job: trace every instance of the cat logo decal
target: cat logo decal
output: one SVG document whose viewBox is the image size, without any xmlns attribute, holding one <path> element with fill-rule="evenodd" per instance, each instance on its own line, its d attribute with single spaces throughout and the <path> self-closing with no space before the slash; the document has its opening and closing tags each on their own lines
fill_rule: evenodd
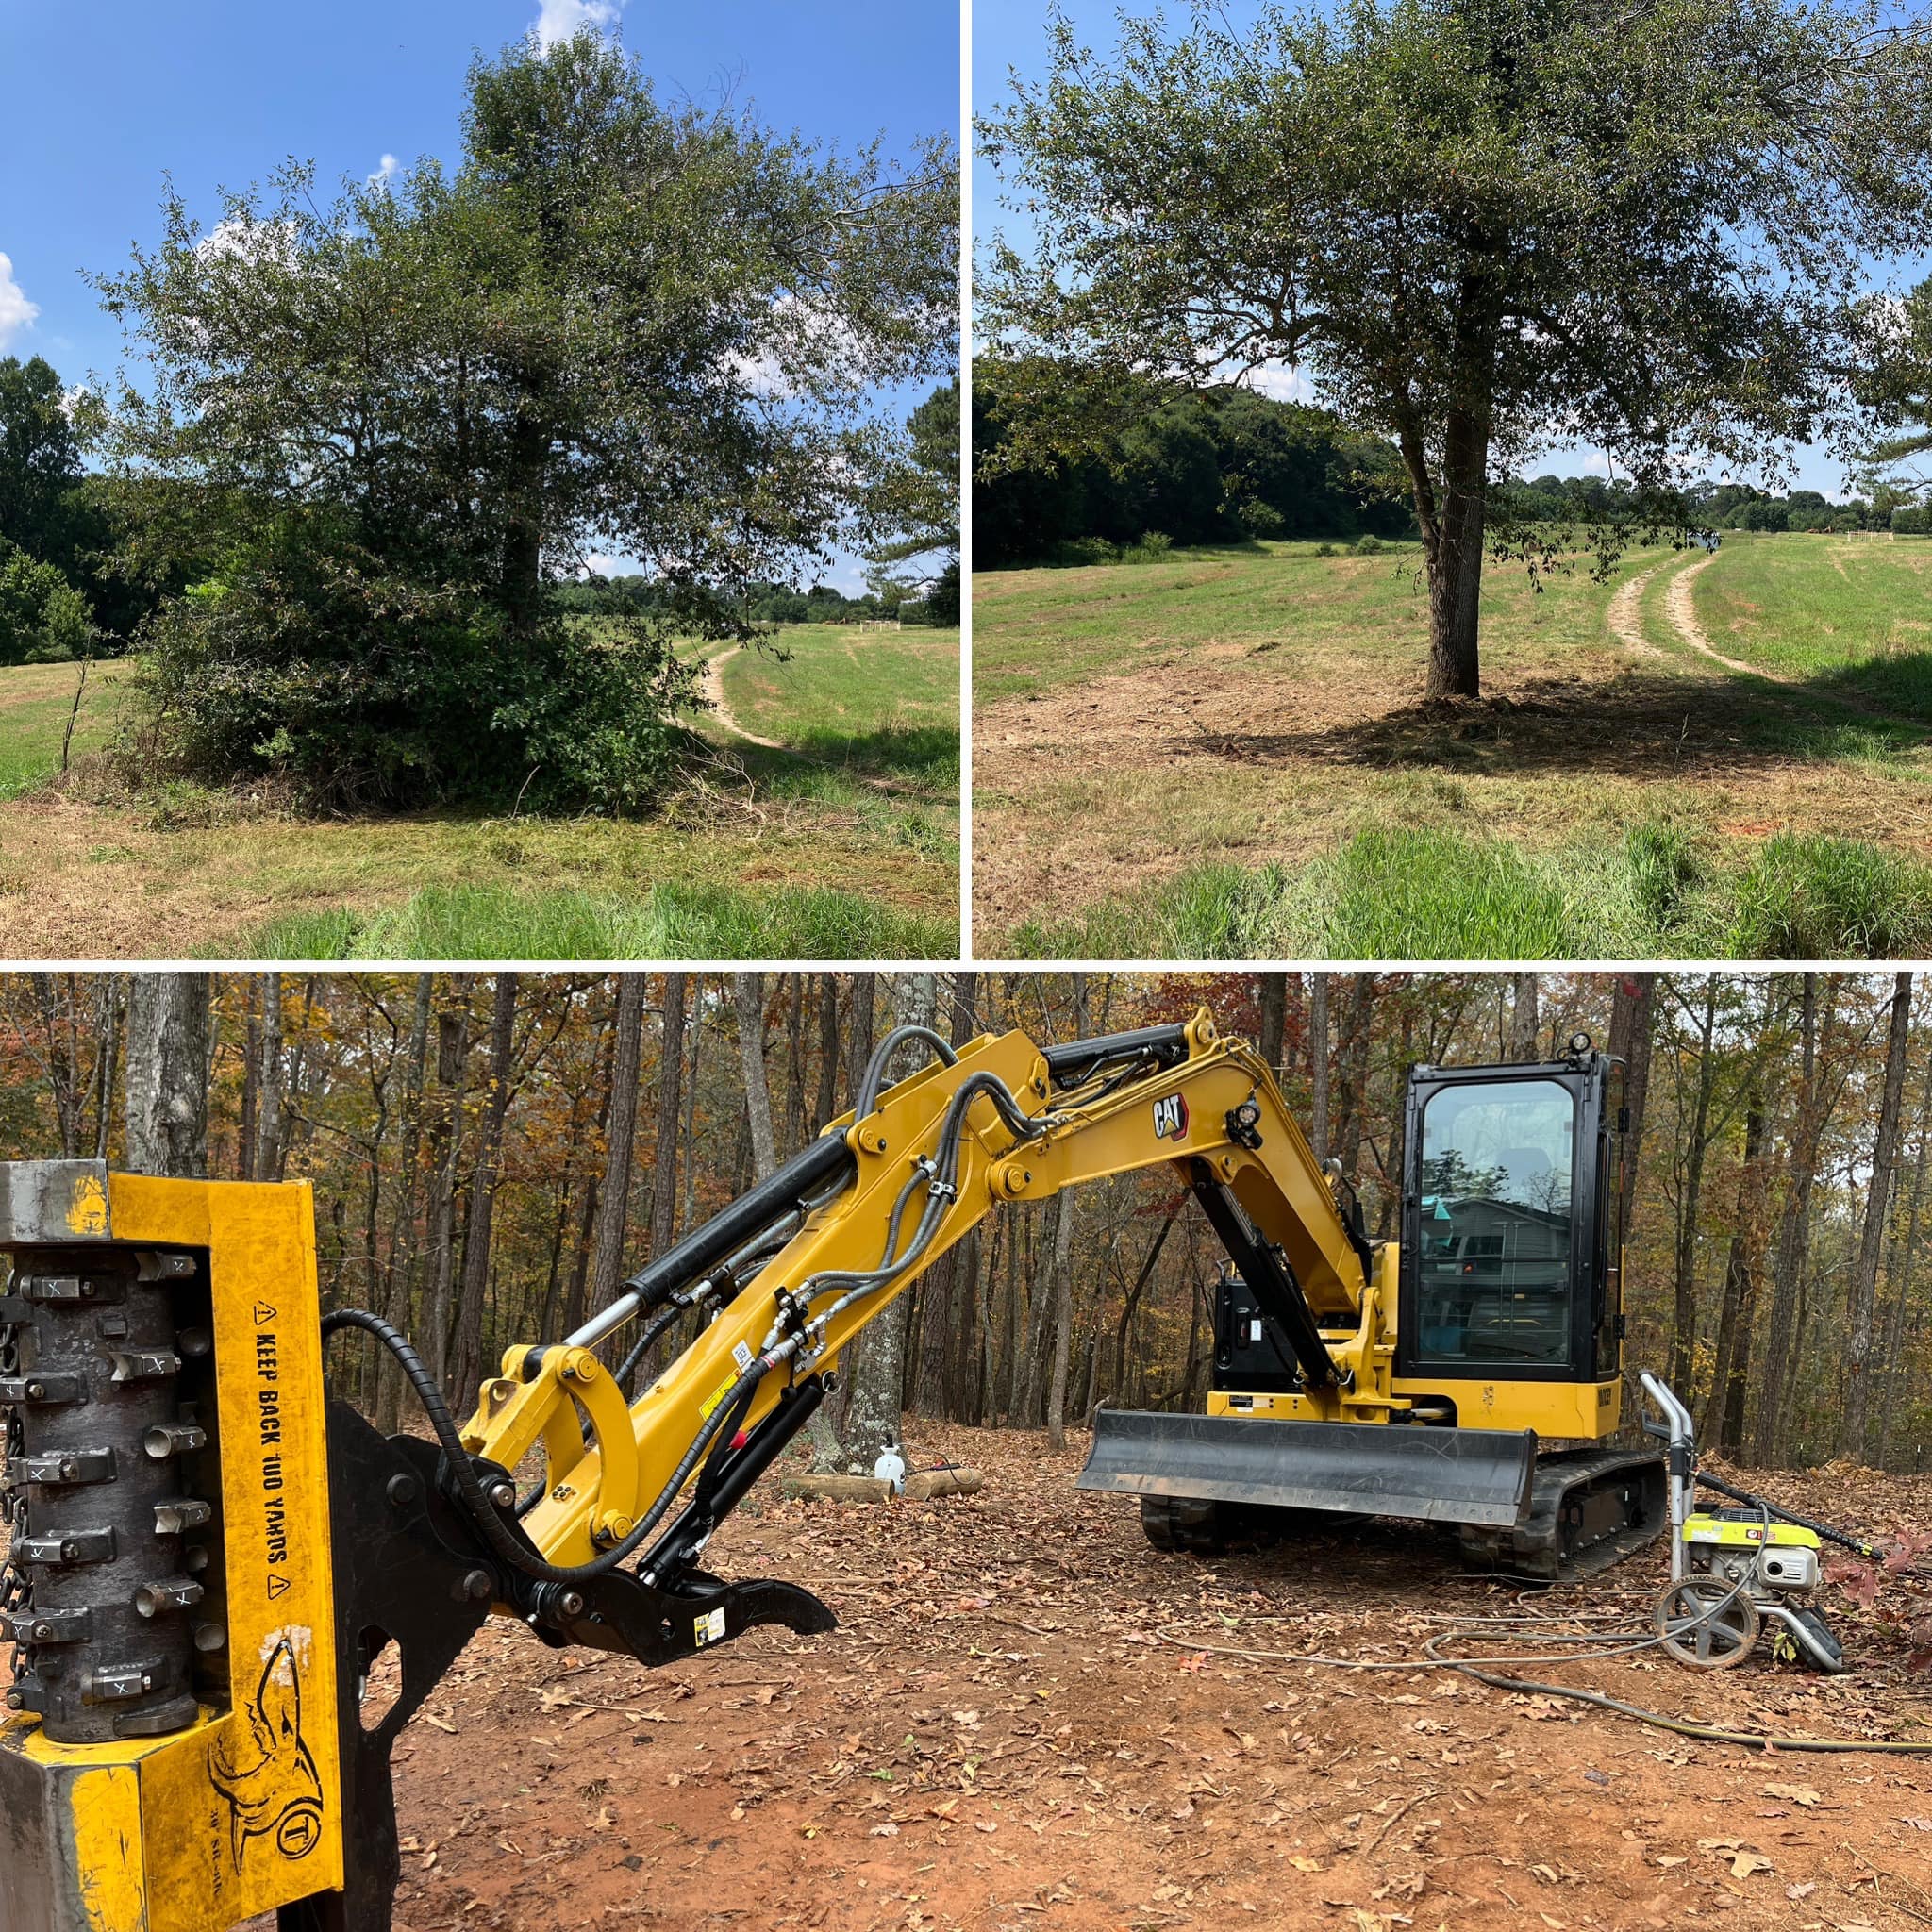
<svg viewBox="0 0 1932 1932">
<path fill-rule="evenodd" d="M 242 1869 L 251 1841 L 267 1837 L 286 1859 L 304 1858 L 321 1840 L 324 1805 L 321 1780 L 302 1730 L 301 1689 L 294 1647 L 285 1635 L 268 1657 L 256 1693 L 246 1708 L 246 1726 L 231 1725 L 212 1745 L 209 1760 L 210 1780 L 229 1806 L 232 1852 L 237 1869 Z"/>
<path fill-rule="evenodd" d="M 1176 1093 L 1157 1099 L 1153 1104 L 1154 1131 L 1157 1138 L 1181 1140 L 1187 1136 L 1190 1116 L 1187 1102 L 1183 1095 Z"/>
</svg>

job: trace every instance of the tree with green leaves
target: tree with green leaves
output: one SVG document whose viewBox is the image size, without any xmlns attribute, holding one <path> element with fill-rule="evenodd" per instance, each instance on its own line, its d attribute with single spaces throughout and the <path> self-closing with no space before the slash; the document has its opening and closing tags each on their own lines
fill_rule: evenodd
<svg viewBox="0 0 1932 1932">
<path fill-rule="evenodd" d="M 0 358 L 0 535 L 36 560 L 62 569 L 72 559 L 75 492 L 83 475 L 79 444 L 59 376 L 44 358 Z"/>
<path fill-rule="evenodd" d="M 1868 0 L 1662 0 L 1609 11 L 1579 0 L 1352 0 L 1319 15 L 1270 5 L 1242 31 L 1204 0 L 1177 38 L 1158 18 L 1124 21 L 1118 53 L 1099 58 L 1056 15 L 1050 72 L 983 125 L 983 145 L 1032 222 L 1031 246 L 992 248 L 984 321 L 996 353 L 1047 349 L 1082 368 L 1090 416 L 1145 370 L 1197 383 L 1275 364 L 1296 365 L 1346 420 L 1399 446 L 1423 539 L 1430 619 L 1429 698 L 1478 695 L 1477 608 L 1485 549 L 1536 556 L 1537 536 L 1514 524 L 1498 486 L 1542 444 L 1580 441 L 1607 450 L 1633 484 L 1637 521 L 1668 521 L 1683 463 L 1774 467 L 1788 445 L 1845 426 L 1856 413 L 1845 372 L 1869 364 L 1876 322 L 1864 279 L 1869 259 L 1919 246 L 1932 179 L 1932 54 L 1923 24 L 1897 25 Z M 1077 411 L 1041 436 L 1080 434 Z"/>
<path fill-rule="evenodd" d="M 867 580 L 874 593 L 892 605 L 916 602 L 931 624 L 958 625 L 960 607 L 960 386 L 957 377 L 929 395 L 908 418 L 906 445 L 899 460 L 886 473 L 873 501 L 875 518 L 892 535 L 873 553 Z"/>
<path fill-rule="evenodd" d="M 461 157 L 317 199 L 311 169 L 290 165 L 264 194 L 233 194 L 207 230 L 171 196 L 160 243 L 97 285 L 149 367 L 114 396 L 108 436 L 121 474 L 184 545 L 210 548 L 219 563 L 153 625 L 149 692 L 164 748 L 207 776 L 281 769 L 311 792 L 390 801 L 526 791 L 528 802 L 633 808 L 665 780 L 683 741 L 674 716 L 696 692 L 674 640 L 749 637 L 741 592 L 752 581 L 811 581 L 835 548 L 870 535 L 869 491 L 891 438 L 869 403 L 874 389 L 948 367 L 957 332 L 957 168 L 949 141 L 932 138 L 901 168 L 875 143 L 849 155 L 762 127 L 745 111 L 660 100 L 637 61 L 589 29 L 546 49 L 523 42 L 470 72 Z M 591 627 L 558 611 L 553 591 L 613 552 L 635 559 L 667 592 L 650 614 Z"/>
<path fill-rule="evenodd" d="M 18 546 L 0 536 L 0 665 L 59 661 L 83 657 L 87 652 L 91 631 L 86 601 L 53 565 L 39 561 Z"/>
</svg>

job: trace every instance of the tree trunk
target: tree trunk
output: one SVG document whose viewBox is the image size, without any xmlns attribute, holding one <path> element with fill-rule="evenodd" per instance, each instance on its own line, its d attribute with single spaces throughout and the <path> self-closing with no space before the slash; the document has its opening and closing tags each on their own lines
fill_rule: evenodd
<svg viewBox="0 0 1932 1932">
<path fill-rule="evenodd" d="M 1822 1124 L 1822 1085 L 1818 1063 L 1818 974 L 1807 972 L 1802 978 L 1800 1084 L 1789 1154 L 1789 1179 L 1774 1248 L 1771 1316 L 1766 1325 L 1758 1406 L 1751 1447 L 1752 1460 L 1759 1466 L 1771 1466 L 1780 1459 L 1787 1382 L 1794 1355 L 1802 1284 L 1808 1257 L 1810 1206 Z"/>
<path fill-rule="evenodd" d="M 641 1042 L 648 991 L 647 975 L 640 971 L 620 974 L 612 1044 L 606 1167 L 599 1193 L 593 1267 L 589 1280 L 587 1314 L 598 1312 L 614 1301 L 624 1271 L 641 1074 Z"/>
<path fill-rule="evenodd" d="M 429 1118 L 432 1157 L 432 1201 L 430 1216 L 431 1269 L 425 1322 L 429 1372 L 446 1394 L 450 1392 L 449 1350 L 455 1267 L 458 1182 L 464 1137 L 464 1105 L 470 1040 L 469 974 L 457 974 L 452 983 L 450 1003 L 438 1017 L 437 1088 Z"/>
<path fill-rule="evenodd" d="M 1885 1393 L 1879 1430 L 1877 1467 L 1885 1467 L 1890 1448 L 1895 1402 L 1905 1376 L 1904 1344 L 1909 1291 L 1914 1273 L 1921 1214 L 1928 1171 L 1928 1156 L 1932 1156 L 1932 1063 L 1928 1063 L 1918 1116 L 1918 1144 L 1911 1186 L 1901 1227 L 1896 1224 L 1888 1274 L 1892 1292 L 1891 1311 L 1888 1324 L 1884 1356 Z"/>
<path fill-rule="evenodd" d="M 284 1148 L 284 1114 L 287 1073 L 282 1037 L 283 1012 L 281 978 L 277 973 L 263 974 L 259 1041 L 260 1061 L 258 1076 L 257 1141 L 252 1154 L 253 1176 L 260 1180 L 279 1180 Z"/>
<path fill-rule="evenodd" d="M 756 1179 L 764 1180 L 776 1166 L 775 1140 L 764 1054 L 765 1000 L 763 973 L 742 972 L 734 974 L 740 1052 L 746 1099 L 746 1109 Z"/>
<path fill-rule="evenodd" d="M 1715 1362 L 1712 1386 L 1700 1425 L 1700 1436 L 1728 1457 L 1736 1457 L 1740 1446 L 1750 1355 L 1750 1332 L 1757 1293 L 1756 1260 L 1763 1194 L 1762 1158 L 1766 1133 L 1765 1110 L 1754 1073 L 1754 1085 L 1746 1106 L 1745 1139 L 1715 1344 Z"/>
<path fill-rule="evenodd" d="M 976 1227 L 938 1259 L 920 1283 L 922 1309 L 919 1365 L 914 1405 L 918 1414 L 932 1419 L 948 1412 L 946 1398 L 949 1365 L 956 1357 L 951 1345 L 954 1331 L 966 1315 L 961 1289 L 977 1281 L 978 1236 Z M 957 1048 L 974 1037 L 976 974 L 963 971 L 952 976 L 950 1038 Z"/>
<path fill-rule="evenodd" d="M 686 1024 L 686 974 L 675 972 L 664 975 L 662 1041 L 660 1054 L 658 1104 L 654 1152 L 653 1193 L 649 1250 L 652 1256 L 661 1255 L 675 1241 L 681 1090 Z"/>
<path fill-rule="evenodd" d="M 1703 1176 L 1707 1149 L 1707 1125 L 1716 1061 L 1714 1040 L 1718 979 L 1714 974 L 1707 977 L 1697 1088 L 1687 1158 L 1686 1176 L 1679 1199 L 1675 1257 L 1673 1334 L 1667 1376 L 1672 1387 L 1688 1405 L 1693 1398 L 1690 1376 L 1693 1355 L 1696 1308 L 1695 1266 Z"/>
<path fill-rule="evenodd" d="M 125 1103 L 125 1159 L 131 1172 L 169 1177 L 206 1178 L 210 1027 L 210 977 L 207 973 L 142 972 L 131 976 L 127 1033 Z"/>
<path fill-rule="evenodd" d="M 816 974 L 818 982 L 819 1057 L 818 1078 L 812 1131 L 821 1134 L 838 1113 L 838 1079 L 841 1057 L 841 1038 L 839 1023 L 839 987 L 836 974 Z"/>
<path fill-rule="evenodd" d="M 1376 975 L 1370 972 L 1351 975 L 1350 998 L 1341 1052 L 1340 1103 L 1332 1150 L 1352 1184 L 1357 1179 L 1360 1145 L 1364 1128 L 1368 1063 L 1376 991 Z"/>
<path fill-rule="evenodd" d="M 1312 1095 L 1310 1117 L 1310 1142 L 1318 1163 L 1325 1163 L 1329 1154 L 1330 1077 L 1329 1006 L 1331 975 L 1318 971 L 1311 975 L 1309 1049 Z"/>
<path fill-rule="evenodd" d="M 1430 657 L 1424 697 L 1429 703 L 1479 696 L 1478 609 L 1483 562 L 1489 431 L 1486 410 L 1452 408 L 1445 418 L 1441 489 L 1431 475 L 1422 437 L 1409 428 L 1399 439 L 1422 531 L 1430 615 Z M 1467 371 L 1476 374 L 1494 359 L 1486 324 L 1478 317 L 1457 327 L 1457 358 Z M 1463 291 L 1465 310 L 1474 306 L 1474 291 Z"/>
<path fill-rule="evenodd" d="M 1511 1062 L 1521 1064 L 1534 1063 L 1539 1058 L 1539 980 L 1536 972 L 1524 972 L 1511 974 L 1512 990 L 1511 1024 L 1507 1057 Z"/>
<path fill-rule="evenodd" d="M 1867 1457 L 1871 1406 L 1872 1358 L 1878 1264 L 1883 1248 L 1893 1171 L 1896 1162 L 1909 1030 L 1912 975 L 1908 971 L 1896 975 L 1879 1123 L 1874 1143 L 1867 1207 L 1855 1281 L 1847 1360 L 1848 1388 L 1842 1452 L 1862 1464 Z"/>
<path fill-rule="evenodd" d="M 433 1001 L 432 975 L 421 973 L 415 976 L 398 1167 L 400 1178 L 392 1218 L 381 1314 L 407 1334 L 412 1327 L 411 1303 L 418 1251 L 417 1233 L 422 1196 L 421 1158 L 427 1067 L 427 1045 Z M 399 1364 L 387 1349 L 377 1350 L 377 1388 L 375 1421 L 379 1432 L 390 1435 L 398 1428 L 403 1400 L 403 1379 Z"/>
<path fill-rule="evenodd" d="M 805 1102 L 804 1042 L 804 992 L 807 975 L 794 972 L 786 974 L 786 997 L 787 1074 L 784 1117 L 784 1149 L 788 1156 L 804 1146 L 808 1125 Z"/>
<path fill-rule="evenodd" d="M 514 1024 L 519 980 L 516 973 L 499 973 L 495 980 L 491 1046 L 490 1091 L 481 1121 L 470 1187 L 455 1353 L 455 1385 L 465 1404 L 482 1378 L 484 1317 L 490 1276 L 493 1216 L 504 1122 L 510 1098 Z"/>
<path fill-rule="evenodd" d="M 1282 1060 L 1287 998 L 1287 975 L 1286 972 L 1272 971 L 1259 974 L 1259 1033 L 1258 1049 L 1261 1057 L 1279 1081 L 1283 1078 Z"/>
<path fill-rule="evenodd" d="M 1617 1184 L 1623 1209 L 1622 1229 L 1626 1232 L 1632 1222 L 1651 1067 L 1656 973 L 1641 973 L 1620 977 L 1614 990 L 1608 1048 L 1611 1058 L 1624 1063 L 1621 1107 L 1627 1118 L 1619 1147 Z"/>
<path fill-rule="evenodd" d="M 1062 1191 L 1062 1214 L 1057 1236 L 1053 1267 L 1054 1322 L 1051 1376 L 1048 1392 L 1046 1421 L 1050 1445 L 1057 1450 L 1065 1448 L 1067 1388 L 1073 1320 L 1073 1243 L 1074 1222 L 1074 1190 Z M 1088 982 L 1086 974 L 1075 971 L 1072 975 L 1075 1038 L 1085 1037 L 1088 1016 Z"/>
</svg>

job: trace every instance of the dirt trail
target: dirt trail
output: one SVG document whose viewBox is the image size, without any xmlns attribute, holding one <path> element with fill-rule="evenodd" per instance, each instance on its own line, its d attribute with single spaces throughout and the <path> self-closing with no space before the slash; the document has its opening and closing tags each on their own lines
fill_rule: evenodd
<svg viewBox="0 0 1932 1932">
<path fill-rule="evenodd" d="M 410 1932 L 627 1926 L 1101 1932 L 1239 1924 L 1362 1932 L 1403 1927 L 1648 1929 L 1700 1924 L 1907 1932 L 1932 1887 L 1932 1764 L 1879 1757 L 1764 1759 L 1435 1671 L 1356 1673 L 1243 1661 L 1194 1642 L 1400 1658 L 1452 1619 L 1519 1612 L 1514 1588 L 1463 1576 L 1441 1542 L 1416 1525 L 1369 1524 L 1206 1562 L 1158 1555 L 1142 1539 L 1132 1505 L 1072 1489 L 1085 1437 L 1057 1455 L 1035 1434 L 916 1429 L 914 1461 L 942 1454 L 987 1469 L 980 1497 L 882 1508 L 752 1499 L 707 1555 L 722 1574 L 781 1576 L 819 1591 L 841 1614 L 841 1630 L 813 1640 L 766 1630 L 659 1673 L 586 1651 L 548 1653 L 519 1626 L 494 1624 L 475 1641 L 396 1752 L 405 1875 L 397 1924 Z M 1826 1735 L 1926 1735 L 1923 1682 L 1904 1676 L 1903 1647 L 1832 1592 L 1827 1604 L 1858 1670 L 1824 1680 L 1759 1659 L 1713 1679 L 1637 1657 L 1559 1674 L 1657 1709 Z M 1774 1489 L 1781 1502 L 1846 1518 L 1866 1507 L 1932 1516 L 1932 1480 L 1835 1473 Z M 1641 1614 L 1664 1574 L 1656 1549 L 1590 1586 L 1588 1600 L 1622 1621 Z"/>
<path fill-rule="evenodd" d="M 826 769 L 837 769 L 835 761 L 817 757 L 775 739 L 757 734 L 741 724 L 729 708 L 725 696 L 722 670 L 724 663 L 745 647 L 737 643 L 703 662 L 702 691 L 712 706 L 711 714 L 725 730 L 749 742 Z M 878 791 L 899 796 L 921 797 L 927 795 L 923 788 L 908 782 L 874 774 L 853 774 L 858 782 Z"/>
<path fill-rule="evenodd" d="M 1641 602 L 1645 590 L 1663 566 L 1656 565 L 1636 575 L 1620 587 L 1607 607 L 1607 621 L 1612 635 L 1627 648 L 1640 655 L 1663 658 L 1669 655 L 1648 640 L 1642 629 Z"/>
<path fill-rule="evenodd" d="M 781 741 L 757 734 L 739 723 L 726 702 L 722 671 L 724 662 L 743 648 L 742 644 L 735 644 L 705 661 L 702 679 L 704 694 L 710 702 L 715 717 L 724 729 L 739 737 L 762 747 L 783 751 L 791 749 Z"/>
<path fill-rule="evenodd" d="M 1666 591 L 1666 613 L 1676 633 L 1690 647 L 1731 671 L 1766 681 L 1874 721 L 1924 731 L 1924 722 L 1836 693 L 1813 690 L 1805 681 L 1726 655 L 1715 648 L 1695 611 L 1691 582 L 1717 560 L 1715 552 L 1683 568 L 1671 579 Z"/>
</svg>

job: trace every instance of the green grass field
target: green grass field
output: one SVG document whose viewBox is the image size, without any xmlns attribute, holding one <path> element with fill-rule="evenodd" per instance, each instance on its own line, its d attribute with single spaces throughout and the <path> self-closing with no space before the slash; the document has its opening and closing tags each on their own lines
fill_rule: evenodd
<svg viewBox="0 0 1932 1932">
<path fill-rule="evenodd" d="M 73 665 L 0 669 L 0 914 L 21 957 L 381 958 L 950 958 L 958 948 L 958 632 L 867 633 L 864 680 L 809 627 L 790 635 L 783 689 L 745 698 L 776 747 L 747 742 L 708 713 L 692 721 L 706 756 L 658 814 L 639 822 L 426 813 L 341 821 L 296 818 L 247 798 L 167 783 L 130 799 L 89 779 L 84 761 L 68 785 L 53 786 L 76 672 Z M 95 669 L 74 743 L 77 760 L 112 736 L 116 666 Z M 842 736 L 839 724 L 861 683 L 867 708 Z"/>
<path fill-rule="evenodd" d="M 1414 545 L 1364 558 L 1287 543 L 1176 554 L 1159 563 L 980 575 L 975 580 L 975 933 L 982 955 L 1058 958 L 1910 957 L 1932 946 L 1932 542 L 1728 536 L 1715 557 L 1654 548 L 1625 557 L 1601 584 L 1584 568 L 1532 586 L 1521 566 L 1490 566 L 1483 601 L 1484 701 L 1447 708 L 1420 705 L 1427 630 Z"/>
<path fill-rule="evenodd" d="M 0 801 L 12 798 L 42 783 L 59 770 L 62 745 L 79 685 L 81 667 L 74 663 L 0 667 Z M 112 660 L 89 666 L 79 713 L 75 717 L 71 757 L 78 758 L 100 750 L 111 733 L 116 684 L 124 673 L 124 665 Z"/>
</svg>

